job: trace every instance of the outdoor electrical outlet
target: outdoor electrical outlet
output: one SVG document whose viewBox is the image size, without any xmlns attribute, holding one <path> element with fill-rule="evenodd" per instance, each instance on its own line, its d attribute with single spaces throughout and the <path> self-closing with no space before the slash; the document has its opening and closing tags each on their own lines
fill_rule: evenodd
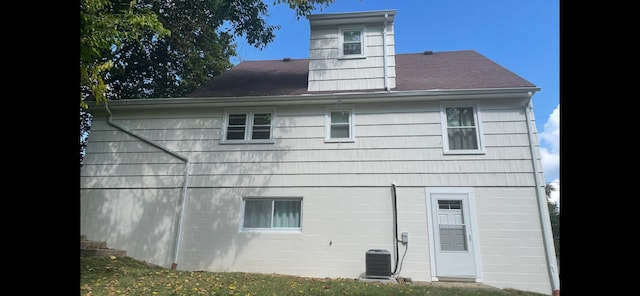
<svg viewBox="0 0 640 296">
<path fill-rule="evenodd" d="M 408 242 L 408 232 L 402 232 L 401 235 L 401 239 L 402 243 L 407 244 Z"/>
</svg>

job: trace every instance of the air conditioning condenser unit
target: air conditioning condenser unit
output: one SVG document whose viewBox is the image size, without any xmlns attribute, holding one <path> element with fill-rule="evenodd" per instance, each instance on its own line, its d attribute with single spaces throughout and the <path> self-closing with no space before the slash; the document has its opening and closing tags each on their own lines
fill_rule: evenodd
<svg viewBox="0 0 640 296">
<path fill-rule="evenodd" d="M 391 277 L 391 255 L 389 251 L 380 249 L 371 249 L 366 252 L 366 278 L 382 278 L 387 279 Z"/>
</svg>

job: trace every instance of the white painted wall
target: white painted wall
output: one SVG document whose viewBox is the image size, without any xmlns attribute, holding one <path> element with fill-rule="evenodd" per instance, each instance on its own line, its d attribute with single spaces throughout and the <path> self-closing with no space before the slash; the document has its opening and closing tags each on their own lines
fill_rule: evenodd
<svg viewBox="0 0 640 296">
<path fill-rule="evenodd" d="M 370 249 L 388 249 L 394 258 L 391 183 L 397 183 L 399 232 L 408 231 L 410 244 L 400 275 L 419 281 L 429 281 L 431 277 L 426 209 L 424 188 L 429 186 L 474 187 L 476 200 L 483 278 L 487 284 L 551 294 L 550 283 L 547 274 L 522 102 L 505 100 L 481 101 L 480 108 L 487 153 L 483 155 L 443 155 L 438 102 L 412 102 L 355 104 L 356 143 L 324 143 L 324 105 L 292 106 L 276 106 L 275 144 L 219 145 L 224 108 L 182 109 L 178 110 L 114 111 L 114 122 L 188 157 L 191 165 L 178 267 L 185 270 L 241 271 L 290 274 L 317 277 L 360 277 L 365 271 L 365 252 Z M 179 160 L 106 124 L 103 116 L 96 112 L 81 176 L 81 233 L 95 240 L 107 240 L 109 247 L 126 249 L 128 256 L 169 267 L 173 259 L 173 240 L 184 164 Z M 261 233 L 240 231 L 242 196 L 303 197 L 302 233 Z M 400 258 L 405 246 L 399 246 Z"/>
<path fill-rule="evenodd" d="M 172 255 L 176 217 L 176 204 L 179 194 L 179 189 L 161 189 L 157 188 L 135 189 L 82 189 L 80 199 L 80 234 L 87 234 L 89 240 L 106 241 L 109 248 L 125 250 L 130 257 L 154 263 L 161 266 L 170 267 L 172 262 Z"/>
</svg>

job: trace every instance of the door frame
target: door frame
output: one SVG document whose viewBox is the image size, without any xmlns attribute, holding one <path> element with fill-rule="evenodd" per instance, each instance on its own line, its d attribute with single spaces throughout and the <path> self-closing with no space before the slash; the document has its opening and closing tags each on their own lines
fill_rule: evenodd
<svg viewBox="0 0 640 296">
<path fill-rule="evenodd" d="M 437 260 L 436 255 L 436 247 L 435 228 L 437 222 L 434 218 L 434 210 L 432 206 L 432 195 L 437 194 L 451 194 L 466 195 L 463 201 L 463 211 L 468 211 L 469 218 L 467 230 L 471 237 L 472 243 L 470 244 L 474 259 L 475 271 L 475 282 L 483 282 L 482 273 L 480 253 L 479 238 L 476 213 L 475 197 L 472 187 L 425 187 L 425 198 L 429 247 L 430 263 L 431 281 L 439 281 L 437 273 L 435 260 Z"/>
</svg>

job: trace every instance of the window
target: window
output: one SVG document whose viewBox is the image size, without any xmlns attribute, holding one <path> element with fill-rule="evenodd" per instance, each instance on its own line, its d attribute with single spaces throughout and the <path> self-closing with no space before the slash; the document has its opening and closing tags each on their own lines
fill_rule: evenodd
<svg viewBox="0 0 640 296">
<path fill-rule="evenodd" d="M 254 229 L 263 230 L 271 229 L 286 230 L 301 230 L 301 208 L 302 198 L 280 198 L 276 199 L 260 198 L 244 198 L 243 230 L 250 230 Z"/>
<path fill-rule="evenodd" d="M 462 210 L 462 200 L 438 200 L 438 206 L 440 242 L 441 250 L 444 251 L 467 251 L 468 245 L 467 247 L 466 234 L 467 236 L 466 224 Z"/>
<path fill-rule="evenodd" d="M 476 105 L 465 105 L 463 106 L 444 106 L 442 110 L 443 124 L 443 135 L 447 136 L 443 144 L 445 152 L 462 154 L 465 153 L 482 153 L 481 135 L 478 123 L 478 115 Z"/>
<path fill-rule="evenodd" d="M 332 142 L 354 142 L 354 131 L 353 108 L 348 106 L 344 106 L 339 108 L 332 108 L 334 107 L 327 108 L 325 119 L 326 124 L 325 131 L 325 141 Z"/>
<path fill-rule="evenodd" d="M 223 130 L 223 134 L 221 143 L 253 142 L 264 143 L 272 143 L 273 117 L 273 111 L 229 111 L 225 113 L 225 124 Z"/>
<path fill-rule="evenodd" d="M 345 58 L 354 57 L 365 57 L 364 49 L 365 51 L 365 39 L 364 30 L 361 28 L 350 28 L 348 29 L 341 29 L 340 32 L 341 57 Z"/>
</svg>

